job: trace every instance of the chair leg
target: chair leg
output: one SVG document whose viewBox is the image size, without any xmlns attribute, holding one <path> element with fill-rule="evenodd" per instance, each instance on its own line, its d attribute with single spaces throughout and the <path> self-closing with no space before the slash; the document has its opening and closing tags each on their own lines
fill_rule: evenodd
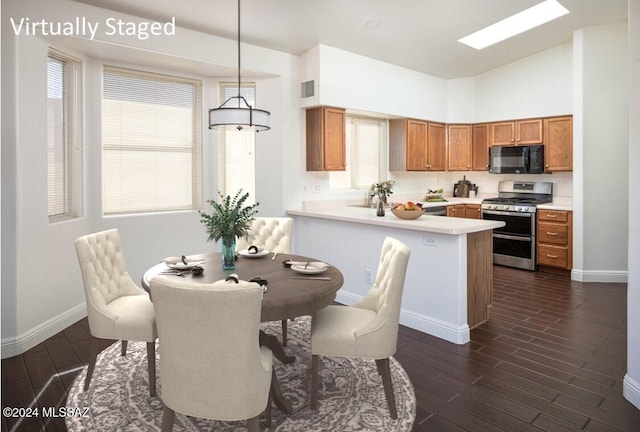
<svg viewBox="0 0 640 432">
<path fill-rule="evenodd" d="M 288 320 L 284 319 L 281 321 L 282 329 L 282 345 L 286 347 L 287 345 L 288 334 L 287 333 L 287 321 Z"/>
<path fill-rule="evenodd" d="M 387 400 L 390 413 L 392 419 L 397 419 L 397 413 L 395 400 L 392 383 L 390 370 L 390 366 L 389 357 L 384 359 L 376 359 L 376 363 L 378 371 L 382 378 L 385 395 Z"/>
<path fill-rule="evenodd" d="M 87 373 L 85 380 L 84 387 L 84 391 L 87 391 L 89 387 L 93 372 L 94 372 L 96 362 L 99 351 L 98 343 L 98 339 L 92 336 L 91 341 L 90 356 Z"/>
<path fill-rule="evenodd" d="M 156 367 L 155 362 L 156 358 L 155 353 L 155 342 L 147 342 L 148 369 L 149 380 L 150 394 L 151 398 L 156 396 Z"/>
<path fill-rule="evenodd" d="M 126 340 L 122 340 L 121 343 L 121 356 L 126 356 L 127 349 L 128 343 L 128 341 Z"/>
<path fill-rule="evenodd" d="M 248 432 L 259 432 L 260 428 L 259 421 L 259 416 L 254 417 L 247 420 Z"/>
<path fill-rule="evenodd" d="M 272 422 L 272 401 L 273 397 L 272 396 L 274 384 L 275 375 L 275 371 L 273 371 L 272 374 L 272 378 L 270 390 L 268 396 L 268 400 L 266 410 L 265 408 L 266 414 L 266 426 L 267 428 L 271 428 Z"/>
<path fill-rule="evenodd" d="M 172 432 L 174 423 L 175 415 L 175 411 L 165 405 L 163 407 L 162 425 L 161 432 Z"/>
<path fill-rule="evenodd" d="M 311 390 L 311 400 L 310 405 L 312 410 L 316 410 L 317 408 L 318 379 L 319 355 L 312 355 Z"/>
</svg>

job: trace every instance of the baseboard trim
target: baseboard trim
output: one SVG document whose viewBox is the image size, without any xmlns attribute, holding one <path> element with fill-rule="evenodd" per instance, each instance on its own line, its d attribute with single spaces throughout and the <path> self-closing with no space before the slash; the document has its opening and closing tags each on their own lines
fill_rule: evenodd
<svg viewBox="0 0 640 432">
<path fill-rule="evenodd" d="M 632 378 L 627 373 L 624 378 L 623 385 L 623 396 L 631 403 L 640 410 L 640 383 Z"/>
<path fill-rule="evenodd" d="M 470 330 L 467 324 L 460 326 L 455 326 L 451 324 L 434 318 L 408 311 L 403 309 L 400 314 L 400 324 L 404 325 L 413 329 L 423 332 L 456 344 L 461 345 L 470 342 Z M 340 290 L 337 295 L 336 301 L 349 305 L 361 300 L 362 296 Z"/>
<path fill-rule="evenodd" d="M 19 355 L 58 333 L 87 315 L 85 303 L 82 303 L 39 325 L 16 337 L 4 338 L 1 343 L 1 357 L 2 359 Z"/>
<path fill-rule="evenodd" d="M 590 270 L 583 270 L 573 269 L 571 272 L 571 279 L 576 281 L 585 282 L 617 283 L 627 283 L 628 279 L 628 271 L 612 271 Z"/>
</svg>

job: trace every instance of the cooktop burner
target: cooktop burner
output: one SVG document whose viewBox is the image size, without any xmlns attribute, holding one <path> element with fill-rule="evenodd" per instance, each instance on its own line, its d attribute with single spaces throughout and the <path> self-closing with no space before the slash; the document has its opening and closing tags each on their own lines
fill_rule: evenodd
<svg viewBox="0 0 640 432">
<path fill-rule="evenodd" d="M 534 213 L 536 210 L 536 205 L 547 203 L 552 201 L 552 183 L 544 182 L 520 182 L 500 181 L 498 189 L 498 197 L 494 198 L 487 198 L 482 201 L 481 208 L 487 210 L 522 212 Z"/>
</svg>

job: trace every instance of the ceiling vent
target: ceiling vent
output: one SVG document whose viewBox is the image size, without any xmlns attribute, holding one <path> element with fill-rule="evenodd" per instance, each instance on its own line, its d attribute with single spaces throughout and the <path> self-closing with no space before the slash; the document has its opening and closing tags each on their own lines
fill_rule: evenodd
<svg viewBox="0 0 640 432">
<path fill-rule="evenodd" d="M 306 98 L 314 96 L 315 81 L 313 80 L 309 80 L 311 81 L 302 82 L 301 85 L 301 98 Z"/>
</svg>

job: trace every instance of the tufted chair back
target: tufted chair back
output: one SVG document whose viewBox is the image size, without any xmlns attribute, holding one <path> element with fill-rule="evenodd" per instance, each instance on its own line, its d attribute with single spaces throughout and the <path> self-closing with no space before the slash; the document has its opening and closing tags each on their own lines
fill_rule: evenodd
<svg viewBox="0 0 640 432">
<path fill-rule="evenodd" d="M 95 337 L 113 338 L 113 322 L 117 320 L 113 311 L 109 309 L 109 305 L 115 300 L 124 296 L 142 295 L 146 294 L 141 288 L 137 287 L 126 270 L 123 252 L 121 246 L 120 236 L 117 228 L 83 236 L 75 240 L 75 244 L 83 279 L 87 306 L 87 311 L 90 327 Z"/>
<path fill-rule="evenodd" d="M 244 249 L 251 245 L 263 247 L 271 252 L 286 253 L 292 253 L 293 218 L 283 217 L 256 217 L 253 222 L 248 237 L 238 239 L 237 246 L 238 251 Z"/>
<path fill-rule="evenodd" d="M 375 283 L 363 299 L 351 307 L 370 310 L 376 313 L 375 318 L 365 327 L 356 331 L 356 338 L 360 336 L 364 337 L 375 328 L 377 343 L 375 343 L 377 352 L 374 357 L 379 358 L 386 354 L 385 356 L 393 355 L 396 350 L 400 311 L 406 271 L 410 254 L 409 248 L 398 240 L 388 237 L 383 242 Z"/>
<path fill-rule="evenodd" d="M 272 353 L 268 348 L 259 346 L 259 336 L 262 292 L 258 284 L 244 281 L 238 283 L 219 281 L 212 284 L 194 283 L 180 278 L 157 276 L 150 281 L 152 295 L 160 341 L 160 357 L 162 373 L 162 399 L 165 406 L 174 411 L 191 416 L 222 420 L 237 420 L 248 419 L 259 415 L 267 405 L 272 373 Z"/>
</svg>

